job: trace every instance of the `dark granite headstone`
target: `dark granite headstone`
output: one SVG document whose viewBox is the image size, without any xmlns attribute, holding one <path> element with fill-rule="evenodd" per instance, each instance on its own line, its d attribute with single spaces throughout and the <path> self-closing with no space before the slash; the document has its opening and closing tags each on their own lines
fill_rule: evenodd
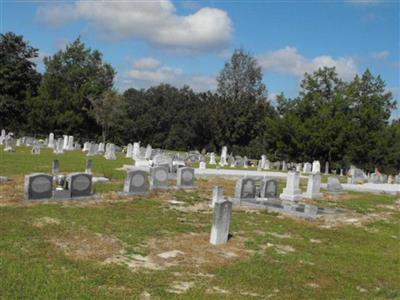
<svg viewBox="0 0 400 300">
<path fill-rule="evenodd" d="M 129 171 L 128 170 L 127 176 L 125 180 L 124 187 L 124 194 L 133 195 L 144 195 L 148 194 L 149 190 L 149 173 L 144 170 L 140 168 L 134 168 Z"/>
<path fill-rule="evenodd" d="M 254 179 L 250 178 L 241 178 L 237 180 L 235 190 L 235 198 L 240 199 L 255 199 L 256 195 L 256 183 Z"/>
<path fill-rule="evenodd" d="M 151 189 L 163 189 L 168 188 L 168 167 L 166 166 L 157 166 L 152 168 L 151 167 L 150 176 L 150 185 Z"/>
<path fill-rule="evenodd" d="M 69 174 L 67 178 L 67 187 L 71 192 L 71 196 L 72 198 L 79 197 L 87 197 L 92 195 L 92 176 L 91 174 L 83 173 L 72 173 L 74 174 Z"/>
<path fill-rule="evenodd" d="M 35 173 L 30 175 L 25 176 L 24 191 L 25 195 L 25 199 L 30 200 L 39 200 L 50 199 L 52 198 L 53 180 L 53 176 L 47 174 L 41 173 Z"/>
<path fill-rule="evenodd" d="M 260 198 L 277 198 L 278 196 L 278 181 L 274 179 L 263 179 L 261 183 L 260 194 Z"/>
</svg>

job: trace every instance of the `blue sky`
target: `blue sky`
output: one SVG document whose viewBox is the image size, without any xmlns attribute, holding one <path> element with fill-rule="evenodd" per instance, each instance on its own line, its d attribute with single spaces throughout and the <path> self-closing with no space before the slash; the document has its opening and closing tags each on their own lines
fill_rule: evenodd
<svg viewBox="0 0 400 300">
<path fill-rule="evenodd" d="M 1 5 L 1 32 L 12 31 L 22 35 L 34 46 L 40 49 L 40 57 L 51 55 L 79 36 L 89 47 L 99 49 L 104 55 L 104 60 L 112 64 L 118 73 L 116 84 L 121 91 L 129 87 L 141 88 L 165 82 L 180 86 L 187 84 L 198 90 L 214 89 L 216 76 L 234 49 L 241 47 L 257 57 L 264 73 L 264 79 L 271 97 L 282 91 L 289 96 L 294 96 L 298 93 L 299 83 L 304 72 L 311 72 L 321 66 L 336 66 L 339 73 L 346 81 L 368 68 L 375 74 L 380 74 L 398 99 L 400 93 L 399 20 L 399 2 L 377 0 L 325 1 L 143 1 L 132 0 L 92 1 L 14 1 L 2 0 Z M 44 70 L 38 58 L 39 69 Z"/>
</svg>

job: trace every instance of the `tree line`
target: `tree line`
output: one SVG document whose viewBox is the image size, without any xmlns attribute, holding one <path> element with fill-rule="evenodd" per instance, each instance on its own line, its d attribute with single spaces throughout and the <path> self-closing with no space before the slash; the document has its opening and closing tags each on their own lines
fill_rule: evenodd
<svg viewBox="0 0 400 300">
<path fill-rule="evenodd" d="M 235 154 L 256 158 L 265 153 L 270 160 L 282 160 L 302 162 L 315 160 L 328 161 L 333 168 L 348 167 L 351 163 L 372 172 L 376 166 L 385 172 L 394 173 L 400 171 L 400 119 L 391 119 L 391 113 L 395 108 L 395 101 L 379 75 L 375 76 L 368 70 L 347 82 L 341 79 L 334 68 L 322 68 L 310 74 L 304 74 L 297 97 L 288 98 L 282 92 L 273 103 L 268 99 L 267 89 L 262 80 L 263 74 L 257 60 L 243 49 L 236 49 L 217 77 L 218 86 L 216 91 L 195 92 L 188 85 L 180 88 L 165 84 L 143 89 L 130 88 L 121 93 L 114 88 L 115 71 L 111 65 L 104 62 L 101 52 L 89 48 L 78 38 L 64 49 L 44 59 L 45 70 L 41 75 L 36 69 L 35 59 L 39 50 L 33 47 L 21 36 L 11 32 L 0 35 L 0 62 L 0 127 L 21 135 L 45 136 L 51 131 L 57 135 L 70 134 L 81 140 L 105 140 L 120 144 L 137 141 L 157 147 L 178 150 L 197 150 L 218 151 L 225 145 Z"/>
</svg>

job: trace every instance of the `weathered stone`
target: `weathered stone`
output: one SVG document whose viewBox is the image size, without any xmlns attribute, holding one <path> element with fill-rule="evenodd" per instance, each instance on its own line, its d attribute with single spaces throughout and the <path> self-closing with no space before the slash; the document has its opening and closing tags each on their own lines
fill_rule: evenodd
<svg viewBox="0 0 400 300">
<path fill-rule="evenodd" d="M 216 157 L 214 152 L 213 151 L 210 155 L 210 160 L 209 164 L 212 165 L 216 165 Z"/>
<path fill-rule="evenodd" d="M 280 198 L 283 200 L 292 201 L 296 201 L 301 200 L 302 196 L 301 195 L 301 191 L 299 187 L 300 179 L 300 175 L 298 172 L 294 171 L 289 171 L 287 177 L 287 179 L 286 188 L 284 189 L 282 194 L 280 194 Z"/>
<path fill-rule="evenodd" d="M 194 174 L 194 169 L 189 167 L 182 167 L 177 169 L 177 187 L 180 188 L 194 188 L 195 175 Z"/>
<path fill-rule="evenodd" d="M 52 165 L 52 174 L 54 175 L 58 175 L 60 171 L 60 169 L 59 160 L 53 160 Z"/>
<path fill-rule="evenodd" d="M 155 166 L 150 169 L 150 188 L 153 189 L 164 189 L 168 188 L 168 167 L 164 166 Z"/>
<path fill-rule="evenodd" d="M 318 160 L 314 160 L 316 161 L 313 161 L 312 168 L 312 173 L 320 173 L 320 168 L 321 170 L 320 163 Z"/>
<path fill-rule="evenodd" d="M 149 173 L 144 170 L 140 168 L 134 168 L 127 172 L 127 176 L 125 180 L 124 187 L 124 194 L 131 195 L 147 195 L 149 192 Z"/>
<path fill-rule="evenodd" d="M 52 148 L 53 149 L 55 148 L 55 144 L 54 135 L 53 133 L 50 133 L 49 136 L 48 148 Z"/>
<path fill-rule="evenodd" d="M 93 163 L 92 159 L 88 159 L 86 160 L 85 173 L 89 174 L 92 174 L 92 167 Z"/>
<path fill-rule="evenodd" d="M 223 202 L 224 200 L 224 195 L 223 197 L 224 192 L 224 188 L 221 186 L 215 186 L 213 189 L 213 191 L 211 207 L 214 207 L 214 204 L 217 202 Z"/>
<path fill-rule="evenodd" d="M 321 177 L 320 173 L 313 173 L 315 174 L 310 174 L 308 179 L 307 190 L 303 195 L 304 198 L 313 199 L 319 198 L 322 197 L 322 193 L 320 193 Z"/>
<path fill-rule="evenodd" d="M 228 241 L 229 235 L 229 230 L 232 212 L 232 202 L 226 200 L 222 202 L 216 202 L 214 205 L 213 224 L 211 229 L 210 244 L 217 245 L 224 244 Z"/>
<path fill-rule="evenodd" d="M 235 197 L 236 199 L 245 200 L 255 199 L 256 197 L 256 183 L 254 179 L 250 178 L 241 178 L 236 181 L 235 192 Z"/>
<path fill-rule="evenodd" d="M 263 179 L 261 183 L 260 192 L 260 198 L 269 198 L 273 199 L 277 198 L 278 194 L 278 181 L 274 179 Z"/>
<path fill-rule="evenodd" d="M 343 193 L 343 188 L 341 184 L 340 183 L 339 179 L 336 177 L 330 176 L 332 177 L 328 177 L 327 188 L 328 192 L 331 193 Z"/>
</svg>

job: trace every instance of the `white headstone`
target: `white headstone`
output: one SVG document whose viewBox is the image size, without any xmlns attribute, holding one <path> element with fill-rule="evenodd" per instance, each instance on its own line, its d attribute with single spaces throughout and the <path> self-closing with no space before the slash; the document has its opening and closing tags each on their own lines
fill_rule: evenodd
<svg viewBox="0 0 400 300">
<path fill-rule="evenodd" d="M 114 144 L 110 144 L 107 150 L 106 149 L 105 158 L 108 160 L 116 160 L 115 147 L 115 145 Z"/>
<path fill-rule="evenodd" d="M 282 194 L 279 195 L 282 200 L 295 201 L 301 200 L 302 196 L 301 195 L 301 191 L 299 187 L 300 179 L 300 173 L 295 171 L 289 171 L 287 175 L 287 182 Z"/>
<path fill-rule="evenodd" d="M 210 160 L 209 164 L 212 165 L 216 165 L 216 159 L 215 154 L 213 151 L 210 155 Z"/>
<path fill-rule="evenodd" d="M 320 173 L 320 162 L 318 160 L 314 160 L 316 161 L 313 161 L 312 168 L 312 173 Z"/>
<path fill-rule="evenodd" d="M 221 159 L 220 164 L 221 166 L 225 166 L 228 165 L 227 160 L 227 147 L 225 146 L 223 146 L 221 153 Z"/>
<path fill-rule="evenodd" d="M 146 148 L 145 155 L 145 157 L 144 158 L 148 160 L 150 160 L 152 155 L 152 146 L 148 144 Z"/>
<path fill-rule="evenodd" d="M 50 132 L 49 137 L 48 147 L 53 149 L 55 148 L 55 144 L 54 135 L 55 134 L 51 133 Z"/>
<path fill-rule="evenodd" d="M 63 150 L 67 150 L 68 146 L 68 135 L 63 135 Z"/>
<path fill-rule="evenodd" d="M 226 200 L 222 202 L 215 202 L 214 207 L 213 224 L 211 229 L 210 242 L 211 244 L 216 245 L 224 244 L 228 241 L 229 235 L 229 230 L 232 212 L 232 202 Z"/>
<path fill-rule="evenodd" d="M 133 152 L 133 147 L 131 143 L 130 143 L 127 145 L 126 158 L 132 158 Z"/>
<path fill-rule="evenodd" d="M 320 191 L 321 178 L 321 174 L 319 173 L 312 173 L 314 174 L 310 174 L 308 179 L 307 190 L 303 195 L 304 198 L 314 199 L 322 197 L 322 193 Z"/>
<path fill-rule="evenodd" d="M 74 138 L 73 136 L 69 136 L 68 139 L 67 148 L 66 150 L 70 151 L 74 150 Z"/>
<path fill-rule="evenodd" d="M 202 170 L 206 169 L 206 162 L 201 161 L 199 164 L 199 169 L 203 169 Z"/>
</svg>

